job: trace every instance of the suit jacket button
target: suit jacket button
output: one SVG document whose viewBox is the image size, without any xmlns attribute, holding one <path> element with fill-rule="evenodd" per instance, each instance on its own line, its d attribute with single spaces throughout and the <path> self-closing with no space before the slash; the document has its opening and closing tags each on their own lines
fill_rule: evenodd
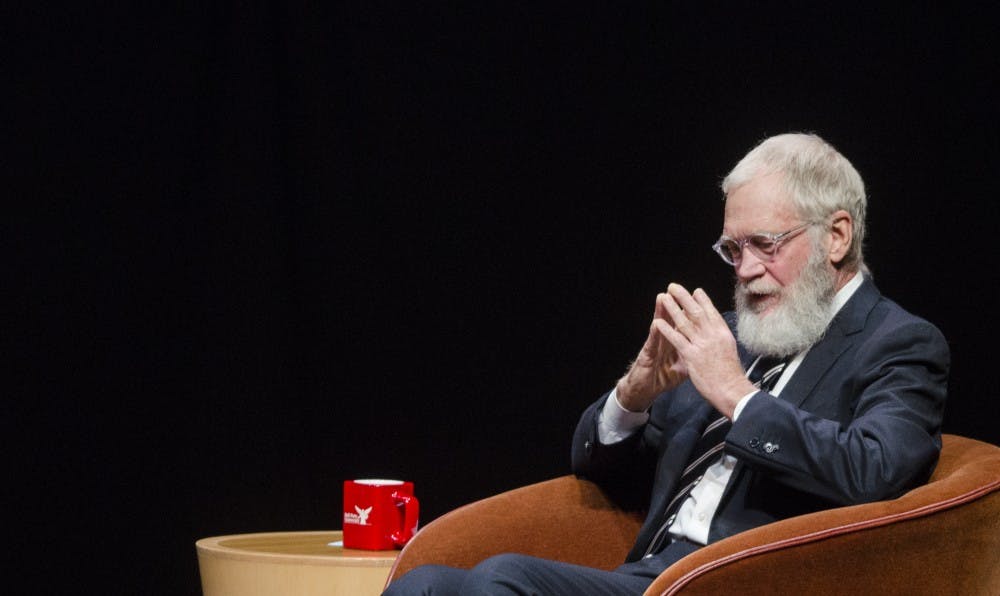
<svg viewBox="0 0 1000 596">
<path fill-rule="evenodd" d="M 749 446 L 752 448 L 756 448 L 760 445 L 760 441 L 757 437 L 753 438 L 749 441 Z"/>
<path fill-rule="evenodd" d="M 770 454 L 775 452 L 779 450 L 779 445 L 774 443 L 769 442 L 764 445 L 764 449 L 766 453 Z"/>
<path fill-rule="evenodd" d="M 584 444 L 584 448 L 587 453 L 590 453 L 592 450 L 592 443 L 590 440 L 586 440 Z"/>
</svg>

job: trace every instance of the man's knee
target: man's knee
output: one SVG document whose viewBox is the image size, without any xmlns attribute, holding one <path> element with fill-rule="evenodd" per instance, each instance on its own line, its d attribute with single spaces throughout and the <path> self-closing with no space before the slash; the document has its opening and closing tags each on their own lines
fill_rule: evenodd
<svg viewBox="0 0 1000 596">
<path fill-rule="evenodd" d="M 462 585 L 462 594 L 475 594 L 479 593 L 488 594 L 521 594 L 525 588 L 534 584 L 535 574 L 535 569 L 539 564 L 543 564 L 539 559 L 525 555 L 507 553 L 493 556 L 483 561 L 470 570 Z"/>
<path fill-rule="evenodd" d="M 458 590 L 465 571 L 449 567 L 437 565 L 424 565 L 411 570 L 395 580 L 383 592 L 384 596 L 444 596 L 452 594 L 459 594 Z"/>
<path fill-rule="evenodd" d="M 526 555 L 511 553 L 505 553 L 492 556 L 477 564 L 472 571 L 476 573 L 492 575 L 497 574 L 518 573 L 526 567 L 533 565 L 539 560 L 537 558 Z"/>
<path fill-rule="evenodd" d="M 474 569 L 468 571 L 440 565 L 424 565 L 413 569 L 392 582 L 384 592 L 384 596 L 440 596 L 452 594 L 470 595 L 478 593 L 487 594 L 519 593 L 518 589 L 530 583 L 531 575 L 529 569 L 538 563 L 538 559 L 524 555 L 512 554 L 501 554 L 489 558 L 480 563 Z"/>
</svg>

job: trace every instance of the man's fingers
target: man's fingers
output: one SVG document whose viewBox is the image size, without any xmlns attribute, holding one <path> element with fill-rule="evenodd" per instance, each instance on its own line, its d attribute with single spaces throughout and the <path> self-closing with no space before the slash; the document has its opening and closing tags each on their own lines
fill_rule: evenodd
<svg viewBox="0 0 1000 596">
<path fill-rule="evenodd" d="M 676 309 L 679 313 L 674 326 L 670 325 L 665 320 L 659 319 L 654 322 L 660 334 L 672 345 L 674 349 L 680 351 L 689 341 L 683 329 L 689 329 L 692 325 L 677 308 L 670 298 L 668 308 Z"/>
<path fill-rule="evenodd" d="M 699 287 L 693 293 L 689 293 L 681 284 L 672 283 L 668 288 L 668 294 L 688 321 L 697 326 L 702 327 L 724 323 L 724 320 L 705 291 Z M 675 320 L 679 316 L 674 311 L 670 311 Z M 675 324 L 676 329 L 682 329 L 682 325 Z"/>
<path fill-rule="evenodd" d="M 675 323 L 665 302 L 669 299 L 669 294 L 665 293 L 662 293 L 657 295 L 655 314 L 654 319 L 658 319 L 666 321 L 670 325 L 674 325 Z"/>
<path fill-rule="evenodd" d="M 684 339 L 684 336 L 672 326 L 661 319 L 654 321 L 654 325 L 659 335 L 672 345 L 676 347 L 676 343 Z"/>
<path fill-rule="evenodd" d="M 701 307 L 706 316 L 710 319 L 717 319 L 721 320 L 722 316 L 716 308 L 706 292 L 700 288 L 697 288 L 693 294 L 693 298 Z"/>
<path fill-rule="evenodd" d="M 654 324 L 660 336 L 673 345 L 675 349 L 681 350 L 699 336 L 724 320 L 706 293 L 700 287 L 690 294 L 681 284 L 670 283 L 666 293 L 662 293 L 657 296 Z"/>
<path fill-rule="evenodd" d="M 673 283 L 668 288 L 668 293 L 684 313 L 687 318 L 693 322 L 696 323 L 703 318 L 704 314 L 702 306 L 684 287 L 679 284 Z"/>
<path fill-rule="evenodd" d="M 683 330 L 691 325 L 687 317 L 685 312 L 676 301 L 672 294 L 665 294 L 662 302 L 667 313 L 670 319 L 669 321 L 674 329 Z"/>
</svg>

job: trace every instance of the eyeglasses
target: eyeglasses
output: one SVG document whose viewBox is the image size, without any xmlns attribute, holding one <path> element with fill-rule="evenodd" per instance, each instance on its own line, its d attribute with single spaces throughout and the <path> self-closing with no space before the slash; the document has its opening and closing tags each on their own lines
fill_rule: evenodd
<svg viewBox="0 0 1000 596">
<path fill-rule="evenodd" d="M 782 233 L 775 234 L 769 233 L 758 233 L 738 240 L 722 236 L 712 247 L 727 264 L 734 266 L 738 266 L 742 260 L 742 252 L 744 247 L 749 248 L 753 254 L 761 260 L 767 262 L 773 261 L 779 247 L 784 241 L 794 237 L 813 224 L 809 222 Z"/>
</svg>

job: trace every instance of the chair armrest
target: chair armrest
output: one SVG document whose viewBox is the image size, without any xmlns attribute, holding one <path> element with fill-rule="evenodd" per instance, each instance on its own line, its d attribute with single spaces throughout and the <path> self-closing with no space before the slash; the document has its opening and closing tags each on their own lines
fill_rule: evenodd
<svg viewBox="0 0 1000 596">
<path fill-rule="evenodd" d="M 492 555 L 503 553 L 520 553 L 609 570 L 620 565 L 631 547 L 642 521 L 640 514 L 621 510 L 593 483 L 569 475 L 511 490 L 464 506 L 440 517 L 419 531 L 402 550 L 389 576 L 389 582 L 421 564 L 443 564 L 461 568 L 470 568 Z"/>
<path fill-rule="evenodd" d="M 817 595 L 876 592 L 883 594 L 942 593 L 981 594 L 1000 593 L 1000 447 L 946 434 L 942 458 L 931 482 L 915 489 L 897 499 L 828 510 L 792 518 L 746 531 L 702 548 L 665 570 L 647 590 L 646 595 L 686 595 L 750 592 Z"/>
</svg>

